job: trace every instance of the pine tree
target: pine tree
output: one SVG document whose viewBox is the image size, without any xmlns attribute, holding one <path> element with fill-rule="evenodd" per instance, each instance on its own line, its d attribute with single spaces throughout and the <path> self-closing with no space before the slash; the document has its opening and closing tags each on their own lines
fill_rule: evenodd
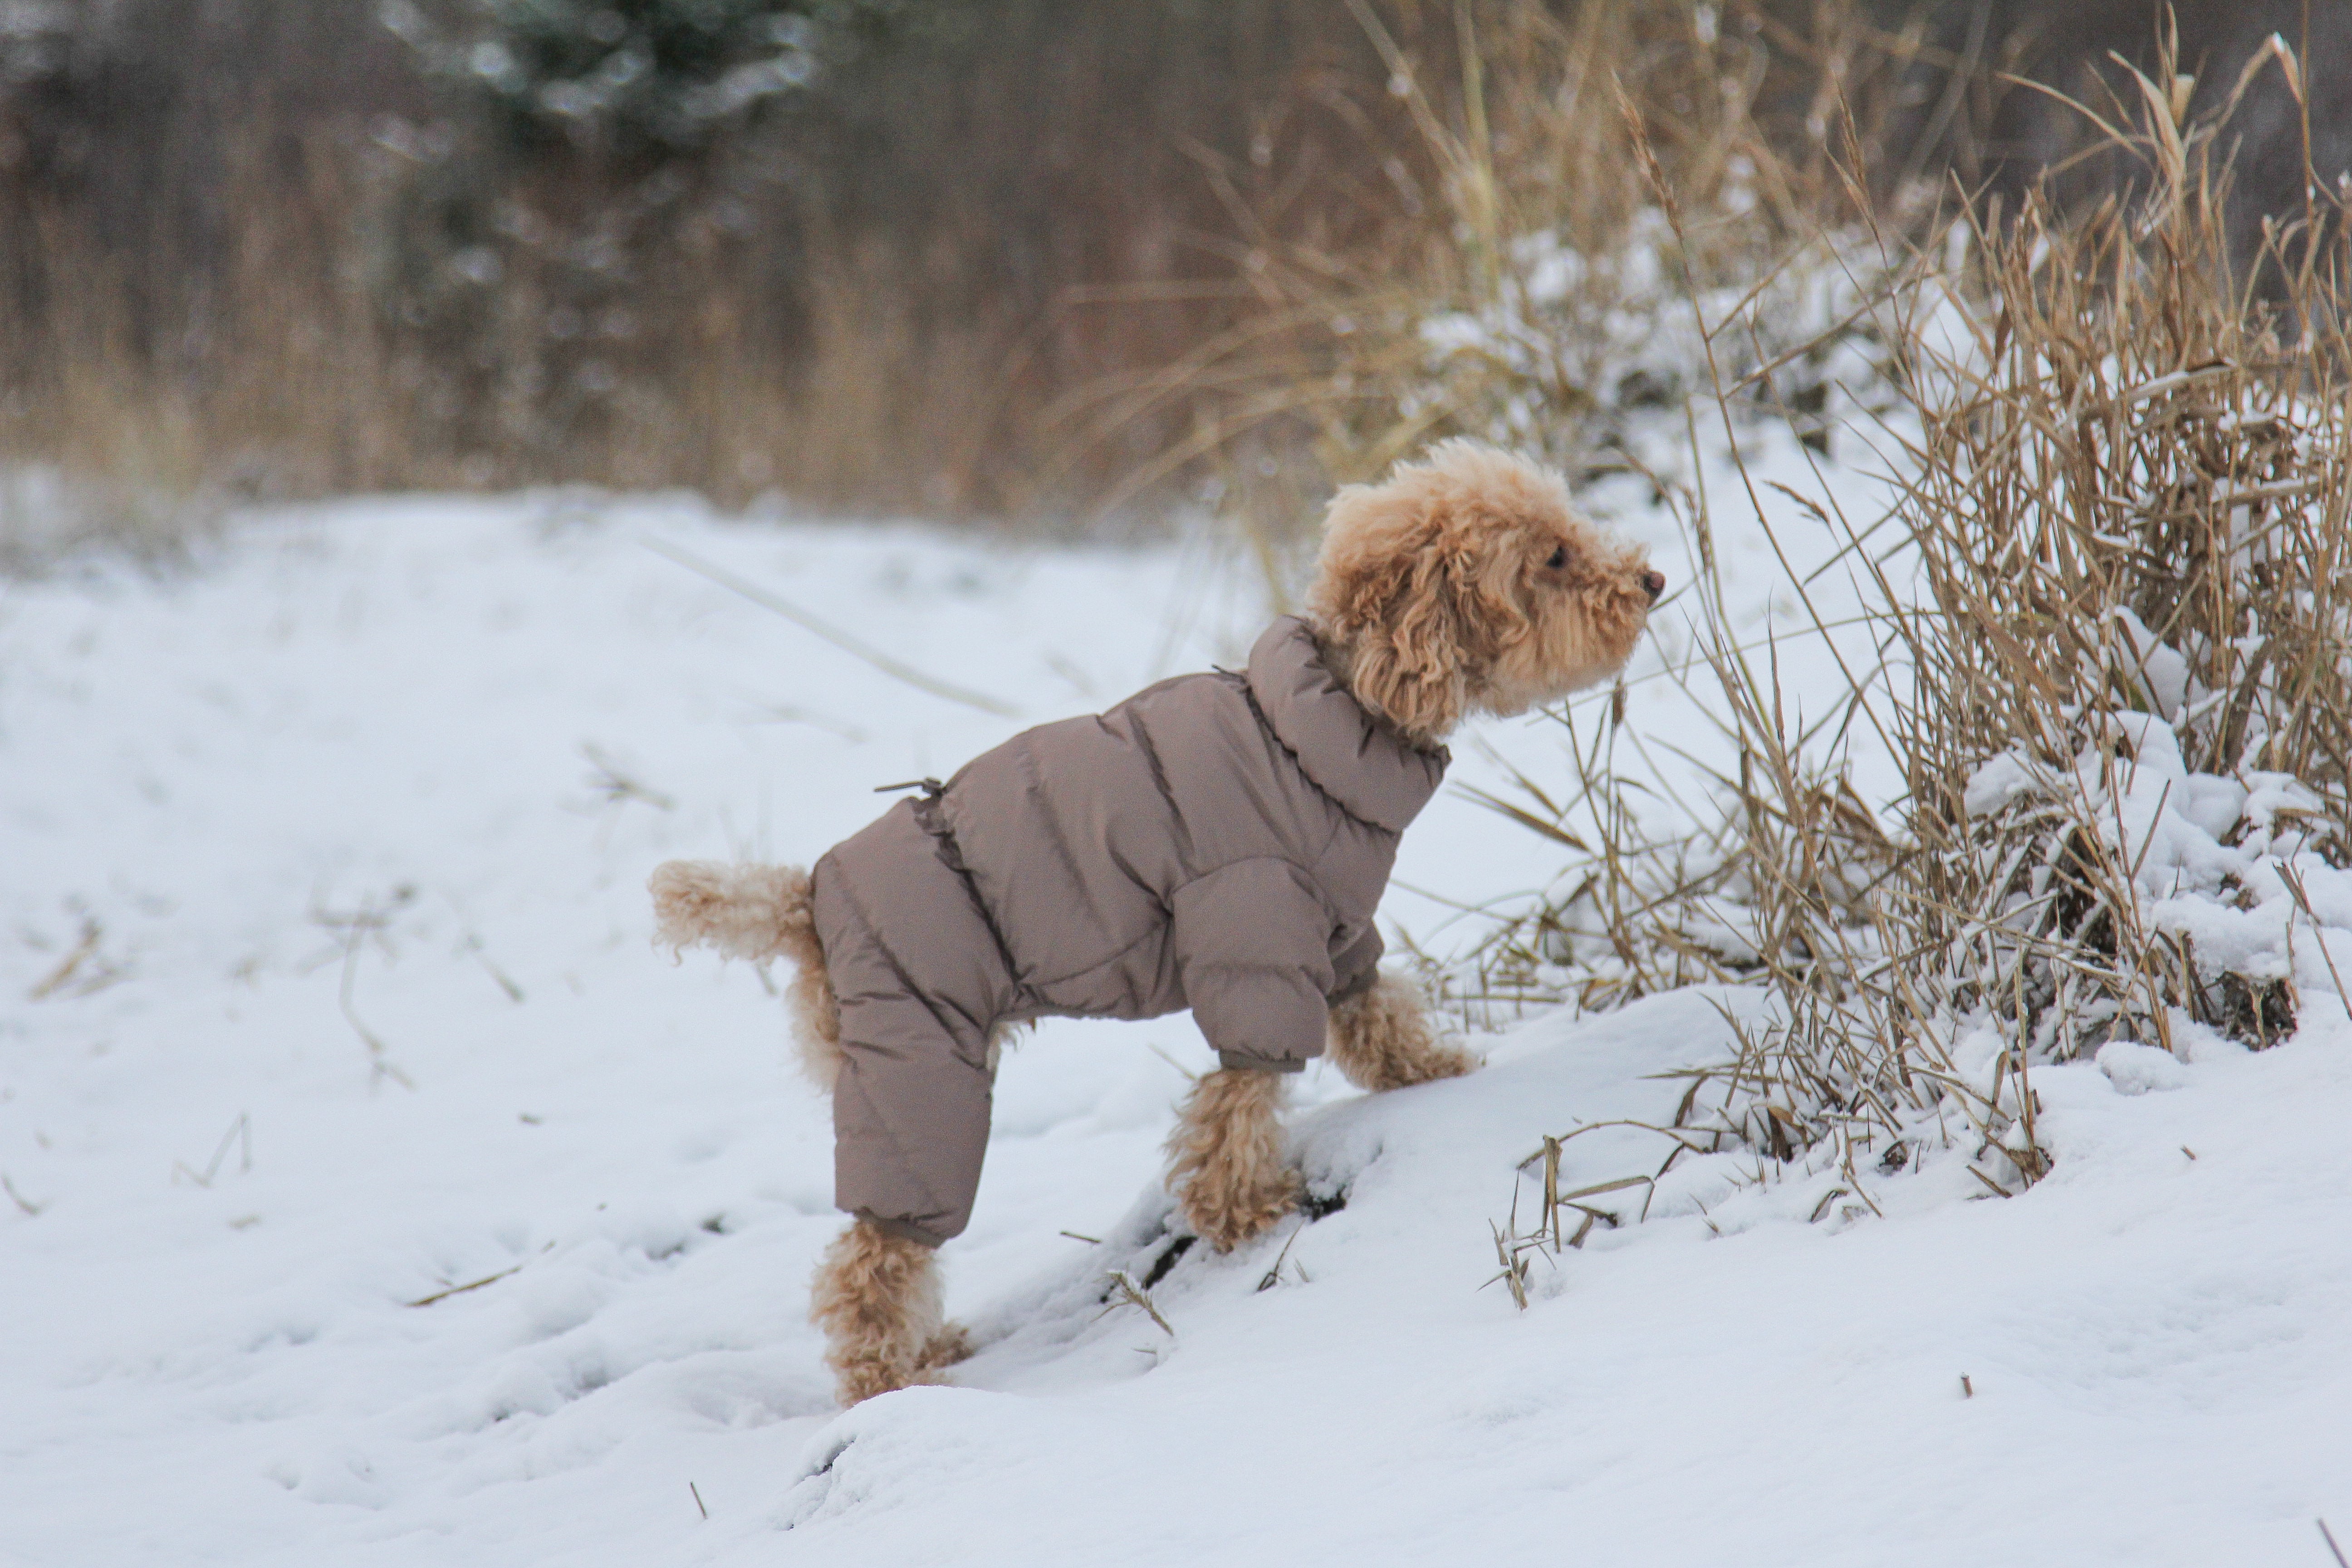
<svg viewBox="0 0 2352 1568">
<path fill-rule="evenodd" d="M 814 82 L 825 58 L 888 27 L 907 7 L 906 0 L 471 0 L 469 26 L 456 38 L 426 26 L 412 5 L 386 8 L 416 19 L 412 37 L 431 56 L 436 73 L 490 110 L 504 133 L 524 145 L 558 136 L 599 142 L 623 154 L 661 158 L 698 149 L 723 127 Z M 413 33 L 388 16 L 396 31 Z"/>
</svg>

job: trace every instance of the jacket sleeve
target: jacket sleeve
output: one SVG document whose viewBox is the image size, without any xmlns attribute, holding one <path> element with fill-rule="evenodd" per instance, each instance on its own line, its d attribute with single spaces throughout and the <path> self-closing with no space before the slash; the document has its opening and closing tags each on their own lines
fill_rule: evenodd
<svg viewBox="0 0 2352 1568">
<path fill-rule="evenodd" d="M 1285 860 L 1264 858 L 1238 862 L 1185 886 L 1171 899 L 1171 947 L 1184 993 L 1196 1021 L 1226 1068 L 1294 1073 L 1324 1050 L 1328 996 L 1336 981 L 1328 945 L 1333 923 L 1317 889 L 1299 868 Z"/>
<path fill-rule="evenodd" d="M 1364 931 L 1334 960 L 1335 983 L 1327 998 L 1332 1006 L 1367 992 L 1379 977 L 1379 963 L 1384 952 L 1384 942 L 1374 926 L 1368 923 Z"/>
</svg>

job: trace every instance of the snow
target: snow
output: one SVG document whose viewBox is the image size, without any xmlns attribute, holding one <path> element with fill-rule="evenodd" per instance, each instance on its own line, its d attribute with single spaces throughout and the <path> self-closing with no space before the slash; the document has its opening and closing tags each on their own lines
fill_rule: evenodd
<svg viewBox="0 0 2352 1568">
<path fill-rule="evenodd" d="M 1539 1206 L 1528 1153 L 1579 1125 L 1668 1117 L 1681 1086 L 1656 1075 L 1717 1057 L 1755 994 L 1685 991 L 1590 1019 L 1552 1013 L 1475 1041 L 1490 1064 L 1475 1077 L 1369 1100 L 1319 1069 L 1298 1087 L 1294 1137 L 1313 1191 L 1346 1205 L 1226 1258 L 1185 1252 L 1150 1289 L 1173 1336 L 1103 1291 L 1168 1259 L 1157 1148 L 1187 1070 L 1211 1060 L 1190 1024 L 1049 1024 L 1006 1061 L 976 1223 L 946 1250 L 950 1306 L 985 1342 L 953 1381 L 836 1411 L 804 1311 L 805 1277 L 834 1230 L 827 1113 L 786 1066 L 781 1008 L 751 969 L 653 952 L 643 879 L 670 854 L 810 858 L 879 809 L 873 787 L 945 770 L 1020 726 L 1101 707 L 1160 675 L 1240 658 L 1265 616 L 1263 593 L 1200 542 L 1123 552 L 1012 545 L 920 530 L 716 520 L 687 500 L 361 501 L 249 516 L 204 571 L 160 582 L 110 572 L 0 588 L 0 1165 L 19 1202 L 0 1200 L 0 1564 L 1432 1563 L 1523 1557 L 1603 1563 L 2323 1563 L 2315 1518 L 2352 1525 L 2352 1255 L 2339 1211 L 2352 1172 L 2352 1031 L 2313 932 L 2262 857 L 2293 856 L 2322 919 L 2352 921 L 2352 886 L 2300 849 L 2291 780 L 2195 781 L 2145 719 L 2120 822 L 2159 910 L 2189 906 L 2248 954 L 2291 952 L 2305 1006 L 2299 1034 L 2261 1054 L 2200 1032 L 2183 1059 L 2127 1040 L 2032 1075 L 2054 1173 L 2009 1202 L 1984 1192 L 1958 1144 L 1848 1184 L 1828 1163 L 1763 1181 L 1734 1153 L 1683 1162 L 1658 1185 L 1588 1199 L 1624 1221 L 1534 1265 L 1524 1313 L 1497 1282 L 1492 1226 Z M 1524 830 L 1447 792 L 1409 836 L 1387 916 L 1441 952 L 1475 931 L 1452 907 L 1542 886 L 1557 867 Z M 1011 720 L 917 691 L 643 547 L 652 538 L 720 564 L 929 675 L 1014 704 Z M 1666 666 L 1691 647 L 1670 619 L 1630 675 L 1635 726 L 1705 760 L 1714 741 Z M 1785 634 L 1793 601 L 1761 535 L 1726 532 L 1717 545 L 1746 636 Z M 1487 726 L 1454 776 L 1506 794 L 1508 764 L 1559 777 L 1559 739 L 1542 721 Z M 1607 1126 L 1566 1144 L 1563 1188 L 1657 1168 L 1655 1135 Z M 1597 495 L 1687 581 L 1683 541 L 1626 489 Z M 1787 439 L 1749 453 L 1759 477 L 1819 493 L 1814 459 Z M 1820 639 L 1780 650 L 1793 692 L 1830 689 Z M 2015 760 L 1978 780 L 1993 806 L 2053 785 Z M 1805 573 L 1839 542 L 1778 510 Z M 1812 585 L 1826 619 L 1848 613 L 1833 574 Z"/>
<path fill-rule="evenodd" d="M 2188 771 L 2173 727 L 2154 715 L 2123 711 L 2106 715 L 2101 741 L 2085 746 L 2070 769 L 2055 769 L 2010 752 L 1990 759 L 1972 773 L 1964 788 L 1964 807 L 1974 816 L 2051 805 L 2090 823 L 2132 877 L 2146 918 L 2159 931 L 2188 936 L 2208 982 L 2226 970 L 2263 978 L 2292 976 L 2300 994 L 2344 1005 L 2328 956 L 2352 944 L 2352 873 L 2336 868 L 2315 847 L 2312 824 L 2324 820 L 2318 797 L 2291 775 L 2246 768 L 2231 778 Z M 2312 905 L 2297 943 L 2298 889 Z M 2329 921 L 2315 940 L 2310 934 L 2311 915 Z"/>
</svg>

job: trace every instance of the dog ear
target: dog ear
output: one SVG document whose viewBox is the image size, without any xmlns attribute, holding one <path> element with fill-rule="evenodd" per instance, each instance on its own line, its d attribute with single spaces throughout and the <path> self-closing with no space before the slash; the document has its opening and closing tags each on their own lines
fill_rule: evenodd
<svg viewBox="0 0 2352 1568">
<path fill-rule="evenodd" d="M 1531 623 L 1520 598 L 1522 566 L 1484 520 L 1456 519 L 1442 499 L 1392 487 L 1348 487 L 1332 502 L 1313 605 L 1327 631 L 1349 647 L 1354 692 L 1417 739 L 1435 740 L 1461 721 L 1470 699 L 1502 650 L 1528 634 Z"/>
</svg>

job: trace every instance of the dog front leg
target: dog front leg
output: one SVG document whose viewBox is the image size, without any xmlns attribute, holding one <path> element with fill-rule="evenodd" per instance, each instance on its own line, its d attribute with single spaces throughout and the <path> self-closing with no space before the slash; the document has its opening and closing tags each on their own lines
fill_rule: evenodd
<svg viewBox="0 0 2352 1568">
<path fill-rule="evenodd" d="M 1244 1069 L 1219 1069 L 1200 1077 L 1180 1110 L 1179 1121 L 1166 1146 L 1170 1160 L 1167 1183 L 1194 1231 L 1223 1253 L 1259 1235 L 1297 1205 L 1299 1177 L 1285 1162 L 1279 1112 L 1284 1095 L 1284 1074 Z"/>
<path fill-rule="evenodd" d="M 1464 1048 L 1443 1042 L 1435 1034 L 1421 988 L 1402 975 L 1382 973 L 1366 992 L 1333 1006 L 1329 1015 L 1328 1045 L 1331 1058 L 1350 1083 L 1370 1092 L 1381 1092 L 1440 1079 L 1465 1075 L 1477 1068 L 1480 1059 Z"/>
</svg>

